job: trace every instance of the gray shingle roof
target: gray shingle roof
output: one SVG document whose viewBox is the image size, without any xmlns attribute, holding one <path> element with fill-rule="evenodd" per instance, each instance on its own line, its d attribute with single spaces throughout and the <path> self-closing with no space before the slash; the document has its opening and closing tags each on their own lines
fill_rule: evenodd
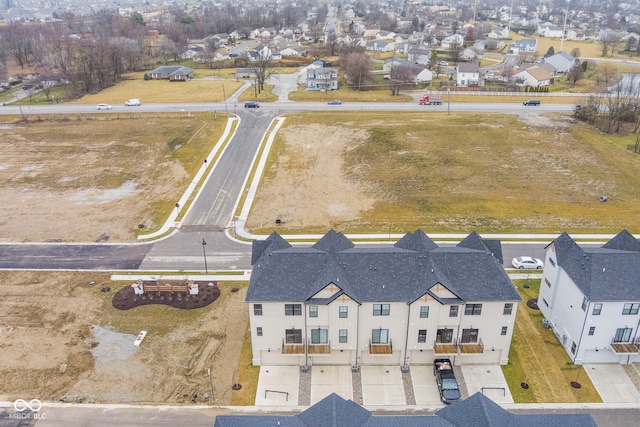
<svg viewBox="0 0 640 427">
<path fill-rule="evenodd" d="M 554 241 L 557 263 L 568 275 L 590 301 L 640 301 L 640 242 L 625 230 L 624 230 L 600 248 L 582 248 L 565 232 Z"/>
<path fill-rule="evenodd" d="M 276 233 L 268 237 L 268 243 L 257 241 L 253 244 L 253 270 L 246 298 L 246 302 L 271 301 L 306 301 L 330 283 L 334 283 L 346 294 L 357 302 L 403 302 L 410 303 L 426 293 L 435 284 L 440 283 L 464 301 L 519 301 L 520 297 L 499 261 L 493 255 L 497 251 L 501 254 L 498 241 L 486 241 L 474 233 L 455 247 L 439 247 L 420 230 L 406 235 L 392 247 L 375 248 L 367 247 L 357 247 L 344 235 L 331 230 L 310 248 L 292 247 Z"/>
<path fill-rule="evenodd" d="M 390 415 L 377 416 L 350 400 L 346 400 L 334 393 L 297 415 L 254 416 L 250 415 L 217 415 L 214 427 L 242 427 L 265 426 L 298 427 L 412 427 L 537 427 L 564 427 L 569 426 L 598 427 L 593 418 L 589 413 L 571 414 L 511 414 L 493 402 L 489 398 L 478 392 L 467 399 L 455 402 L 432 415 Z"/>
</svg>

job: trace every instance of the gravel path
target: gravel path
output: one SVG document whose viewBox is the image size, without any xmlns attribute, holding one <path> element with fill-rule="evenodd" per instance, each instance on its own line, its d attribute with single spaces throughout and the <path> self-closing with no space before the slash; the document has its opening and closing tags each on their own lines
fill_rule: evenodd
<svg viewBox="0 0 640 427">
<path fill-rule="evenodd" d="M 416 405 L 415 394 L 411 377 L 410 368 L 406 372 L 404 371 L 402 372 L 402 376 L 406 405 Z"/>
<path fill-rule="evenodd" d="M 311 371 L 314 367 L 310 367 L 306 372 L 301 369 L 300 372 L 299 382 L 298 399 L 298 405 L 303 406 L 310 406 L 311 379 Z"/>
<path fill-rule="evenodd" d="M 362 381 L 360 369 L 356 371 L 352 371 L 352 377 L 353 397 L 353 401 L 359 405 L 363 405 L 362 385 Z"/>
<path fill-rule="evenodd" d="M 453 365 L 455 366 L 453 367 L 456 380 L 458 381 L 460 393 L 462 399 L 465 399 L 469 397 L 469 394 L 461 367 L 457 365 Z"/>
<path fill-rule="evenodd" d="M 636 364 L 630 364 L 626 365 L 622 365 L 623 370 L 624 370 L 637 390 L 640 391 L 640 373 L 638 372 L 638 368 L 640 368 L 640 365 Z"/>
</svg>

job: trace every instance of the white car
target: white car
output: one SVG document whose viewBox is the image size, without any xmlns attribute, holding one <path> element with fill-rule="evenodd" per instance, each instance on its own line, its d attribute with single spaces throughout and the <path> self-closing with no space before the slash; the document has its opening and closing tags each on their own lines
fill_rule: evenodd
<svg viewBox="0 0 640 427">
<path fill-rule="evenodd" d="M 439 64 L 441 66 L 447 66 L 449 65 L 447 61 L 439 61 L 438 65 Z"/>
<path fill-rule="evenodd" d="M 112 108 L 113 107 L 109 104 L 98 104 L 97 106 L 97 110 L 111 110 Z"/>
<path fill-rule="evenodd" d="M 141 104 L 141 100 L 139 99 L 129 99 L 123 104 L 126 106 L 140 106 Z"/>
<path fill-rule="evenodd" d="M 519 257 L 513 258 L 512 263 L 513 267 L 519 269 L 542 269 L 544 266 L 543 262 L 539 259 L 526 256 Z"/>
</svg>

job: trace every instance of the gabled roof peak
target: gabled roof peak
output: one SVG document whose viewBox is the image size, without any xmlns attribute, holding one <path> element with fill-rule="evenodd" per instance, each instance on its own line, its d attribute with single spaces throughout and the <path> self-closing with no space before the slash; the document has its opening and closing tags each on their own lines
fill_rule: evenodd
<svg viewBox="0 0 640 427">
<path fill-rule="evenodd" d="M 409 232 L 394 244 L 394 247 L 421 252 L 428 251 L 438 247 L 420 228 L 413 233 Z"/>
<path fill-rule="evenodd" d="M 609 249 L 629 251 L 636 252 L 640 252 L 640 242 L 632 235 L 626 230 L 623 230 L 619 233 L 608 242 L 603 245 L 602 248 Z"/>
<path fill-rule="evenodd" d="M 312 248 L 326 252 L 331 253 L 340 252 L 344 250 L 350 249 L 354 247 L 354 244 L 341 232 L 336 232 L 335 230 L 331 229 L 319 240 L 312 246 Z"/>
</svg>

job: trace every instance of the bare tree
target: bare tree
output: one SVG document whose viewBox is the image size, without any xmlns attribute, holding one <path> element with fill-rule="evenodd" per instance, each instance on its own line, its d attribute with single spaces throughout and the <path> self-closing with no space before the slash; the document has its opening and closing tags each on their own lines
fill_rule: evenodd
<svg viewBox="0 0 640 427">
<path fill-rule="evenodd" d="M 584 77 L 584 69 L 582 64 L 578 61 L 576 61 L 567 74 L 567 80 L 573 84 L 575 86 L 576 82 Z"/>
<path fill-rule="evenodd" d="M 414 80 L 413 67 L 405 64 L 401 64 L 392 67 L 390 72 L 388 85 L 392 96 L 396 96 L 399 95 L 402 89 L 406 89 L 410 87 Z"/>
<path fill-rule="evenodd" d="M 214 37 L 206 37 L 204 45 L 203 58 L 202 56 L 204 62 L 208 62 L 210 64 L 210 68 L 212 68 L 215 60 L 215 55 L 217 51 L 221 46 L 220 40 Z"/>
<path fill-rule="evenodd" d="M 371 73 L 371 58 L 363 52 L 354 51 L 349 53 L 342 57 L 340 62 L 346 76 L 347 83 L 357 90 L 361 90 L 367 86 L 373 79 Z"/>
<path fill-rule="evenodd" d="M 268 49 L 264 49 L 260 54 L 255 62 L 254 61 L 251 67 L 255 76 L 255 83 L 257 92 L 260 93 L 264 90 L 264 85 L 267 79 L 273 74 L 274 68 L 272 61 L 272 57 L 271 53 Z"/>
</svg>

